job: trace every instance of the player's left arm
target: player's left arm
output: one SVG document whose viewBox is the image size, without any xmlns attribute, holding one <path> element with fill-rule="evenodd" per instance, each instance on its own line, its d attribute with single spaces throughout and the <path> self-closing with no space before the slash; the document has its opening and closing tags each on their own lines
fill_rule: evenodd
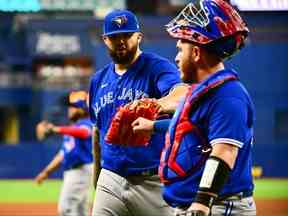
<svg viewBox="0 0 288 216">
<path fill-rule="evenodd" d="M 44 180 L 48 178 L 49 175 L 57 169 L 61 164 L 64 159 L 63 153 L 61 151 L 59 152 L 58 152 L 49 164 L 35 177 L 35 182 L 40 185 Z"/>
<path fill-rule="evenodd" d="M 234 169 L 238 154 L 239 149 L 243 147 L 247 142 L 247 134 L 252 126 L 249 122 L 251 117 L 248 111 L 248 105 L 240 99 L 234 98 L 222 98 L 212 104 L 210 111 L 208 114 L 208 139 L 212 147 L 212 151 L 206 163 L 195 200 L 190 207 L 189 210 L 200 210 L 208 215 L 214 201 L 218 196 L 233 169 Z"/>
<path fill-rule="evenodd" d="M 213 201 L 218 195 L 219 190 L 223 187 L 231 171 L 234 167 L 235 162 L 237 157 L 238 151 L 239 148 L 230 144 L 226 143 L 218 143 L 213 146 L 213 149 L 207 162 L 201 180 L 196 202 L 192 203 L 191 207 L 188 209 L 195 210 L 199 210 L 203 211 L 207 215 L 208 215 Z"/>
</svg>

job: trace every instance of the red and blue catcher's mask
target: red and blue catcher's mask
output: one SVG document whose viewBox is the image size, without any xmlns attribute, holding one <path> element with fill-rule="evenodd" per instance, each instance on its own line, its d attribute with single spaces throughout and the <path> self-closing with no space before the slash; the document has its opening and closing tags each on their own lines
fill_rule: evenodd
<svg viewBox="0 0 288 216">
<path fill-rule="evenodd" d="M 235 9 L 228 3 L 224 0 L 193 0 L 180 12 L 178 16 L 168 23 L 166 26 L 168 33 L 174 38 L 186 40 L 209 49 L 223 59 L 229 57 L 242 48 L 249 31 L 245 23 Z"/>
<path fill-rule="evenodd" d="M 84 110 L 88 110 L 88 94 L 84 91 L 74 91 L 69 94 L 69 106 L 74 106 L 72 107 L 80 108 Z"/>
</svg>

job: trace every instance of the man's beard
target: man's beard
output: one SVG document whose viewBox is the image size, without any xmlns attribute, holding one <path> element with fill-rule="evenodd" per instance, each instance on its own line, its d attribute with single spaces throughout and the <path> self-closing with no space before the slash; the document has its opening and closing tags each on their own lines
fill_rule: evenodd
<svg viewBox="0 0 288 216">
<path fill-rule="evenodd" d="M 191 63 L 185 65 L 182 69 L 178 68 L 180 69 L 178 70 L 183 70 L 181 76 L 182 81 L 186 83 L 196 83 L 198 82 L 196 73 L 196 69 L 194 63 L 193 63 L 189 62 Z"/>
<path fill-rule="evenodd" d="M 136 45 L 131 48 L 131 50 L 127 50 L 125 55 L 117 55 L 117 51 L 116 51 L 109 49 L 108 50 L 109 54 L 111 57 L 114 63 L 119 64 L 125 65 L 130 64 L 133 60 L 136 54 L 138 46 Z"/>
</svg>

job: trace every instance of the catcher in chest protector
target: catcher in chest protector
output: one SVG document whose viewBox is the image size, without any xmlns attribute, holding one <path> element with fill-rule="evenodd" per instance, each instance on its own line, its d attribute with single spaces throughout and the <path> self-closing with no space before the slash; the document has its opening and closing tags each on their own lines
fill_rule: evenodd
<svg viewBox="0 0 288 216">
<path fill-rule="evenodd" d="M 96 193 L 92 212 L 92 216 L 151 216 L 169 216 L 173 214 L 172 209 L 163 200 L 161 194 L 161 185 L 158 173 L 158 168 L 160 160 L 160 152 L 164 145 L 164 133 L 153 134 L 152 136 L 140 136 L 127 133 L 132 130 L 131 124 L 139 115 L 153 120 L 158 118 L 160 113 L 174 112 L 181 96 L 185 95 L 188 87 L 182 83 L 178 69 L 166 59 L 155 54 L 141 51 L 140 45 L 143 35 L 140 31 L 140 27 L 137 18 L 132 12 L 125 10 L 114 10 L 104 18 L 103 33 L 103 40 L 112 59 L 112 62 L 94 73 L 91 79 L 89 95 L 89 110 L 91 119 L 95 127 L 94 146 L 95 163 L 94 170 Z M 140 98 L 151 98 L 142 100 Z"/>
<path fill-rule="evenodd" d="M 252 160 L 253 130 L 255 116 L 254 105 L 247 91 L 241 82 L 237 73 L 232 69 L 225 68 L 224 61 L 232 56 L 244 46 L 249 30 L 237 11 L 225 0 L 196 0 L 186 6 L 177 17 L 167 25 L 167 31 L 172 37 L 178 39 L 177 43 L 178 53 L 176 57 L 176 62 L 182 72 L 182 80 L 198 84 L 190 88 L 184 100 L 179 105 L 171 120 L 152 121 L 144 118 L 139 118 L 132 123 L 133 132 L 167 131 L 164 150 L 162 152 L 159 173 L 161 180 L 164 184 L 163 197 L 170 206 L 175 207 L 175 216 L 221 216 L 225 215 L 250 216 L 256 216 L 256 207 L 253 197 Z"/>
<path fill-rule="evenodd" d="M 91 185 L 92 175 L 92 164 L 93 160 L 92 151 L 92 125 L 89 118 L 87 102 L 88 97 L 86 91 L 74 91 L 69 94 L 68 111 L 68 117 L 71 122 L 71 124 L 63 126 L 57 126 L 47 121 L 40 122 L 36 127 L 36 135 L 39 141 L 41 141 L 52 135 L 59 135 L 63 136 L 63 143 L 60 150 L 53 159 L 38 175 L 35 179 L 36 183 L 40 184 L 55 170 L 62 164 L 64 169 L 63 182 L 58 204 L 58 212 L 60 216 L 77 216 L 75 215 L 87 216 L 89 212 L 88 207 L 88 202 L 89 190 Z"/>
</svg>

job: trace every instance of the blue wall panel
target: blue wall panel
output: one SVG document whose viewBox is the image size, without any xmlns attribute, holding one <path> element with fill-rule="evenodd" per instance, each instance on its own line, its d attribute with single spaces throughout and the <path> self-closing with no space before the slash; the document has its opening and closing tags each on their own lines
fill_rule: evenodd
<svg viewBox="0 0 288 216">
<path fill-rule="evenodd" d="M 46 166 L 56 153 L 59 149 L 59 145 L 55 144 L 33 143 L 21 143 L 20 145 L 14 146 L 7 146 L 9 145 L 0 146 L 0 178 L 33 178 Z M 59 170 L 52 174 L 51 177 L 60 177 L 62 173 L 62 169 Z"/>
<path fill-rule="evenodd" d="M 33 178 L 49 163 L 60 148 L 59 144 L 61 140 L 50 140 L 49 142 L 43 143 L 22 143 L 16 146 L 0 146 L 0 178 Z M 267 177 L 288 177 L 287 160 L 288 145 L 266 144 L 263 145 L 256 142 L 253 148 L 253 164 L 257 166 L 261 166 L 263 169 L 263 175 Z M 49 177 L 54 178 L 58 178 L 62 176 L 63 169 L 59 169 Z"/>
</svg>

